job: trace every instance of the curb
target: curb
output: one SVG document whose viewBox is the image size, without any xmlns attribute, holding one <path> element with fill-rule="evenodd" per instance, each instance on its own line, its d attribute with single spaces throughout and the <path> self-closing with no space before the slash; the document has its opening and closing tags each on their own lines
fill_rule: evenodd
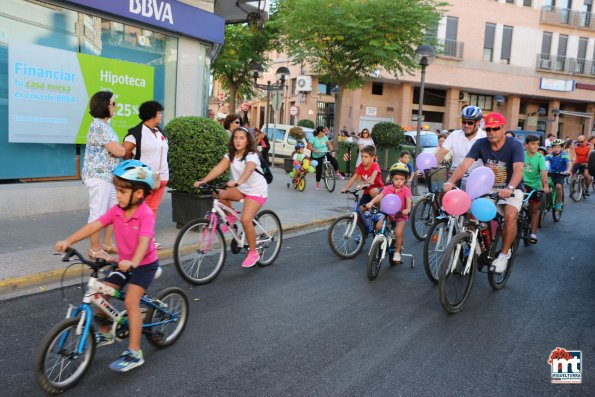
<svg viewBox="0 0 595 397">
<path fill-rule="evenodd" d="M 10 298 L 18 294 L 31 294 L 50 290 L 50 284 L 58 282 L 62 279 L 66 282 L 80 277 L 82 272 L 86 278 L 91 272 L 82 268 L 82 265 L 72 265 L 68 270 L 58 269 L 22 276 L 0 280 L 0 300 Z M 313 221 L 291 225 L 283 229 L 284 234 L 313 228 L 329 224 L 338 216 L 333 216 Z M 159 260 L 162 261 L 173 258 L 173 248 L 167 248 L 159 251 Z"/>
</svg>

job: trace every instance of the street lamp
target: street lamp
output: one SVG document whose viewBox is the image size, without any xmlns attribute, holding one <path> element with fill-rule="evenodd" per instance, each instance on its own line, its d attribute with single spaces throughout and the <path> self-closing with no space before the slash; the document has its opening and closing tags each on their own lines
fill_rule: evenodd
<svg viewBox="0 0 595 397">
<path fill-rule="evenodd" d="M 333 112 L 334 110 L 333 119 L 333 145 L 335 145 L 338 138 L 338 136 L 336 126 L 338 125 L 337 112 L 337 103 L 339 91 L 339 87 L 340 86 L 336 85 L 331 89 L 331 94 L 334 98 L 334 103 Z"/>
<path fill-rule="evenodd" d="M 267 95 L 266 99 L 265 126 L 265 133 L 268 134 L 269 122 L 270 117 L 269 113 L 270 107 L 271 92 L 276 91 L 280 91 L 282 92 L 285 87 L 285 83 L 290 74 L 289 68 L 282 66 L 277 69 L 276 74 L 277 81 L 273 83 L 268 79 L 267 84 L 260 84 L 256 81 L 263 76 L 264 69 L 261 64 L 256 63 L 252 65 L 252 74 L 254 81 L 254 86 L 259 89 L 266 90 Z M 274 166 L 275 152 L 276 131 L 273 137 L 273 145 L 272 162 Z M 275 123 L 276 125 L 276 118 Z"/>
<path fill-rule="evenodd" d="M 421 81 L 419 99 L 418 113 L 417 122 L 416 145 L 415 153 L 416 158 L 420 151 L 420 139 L 421 123 L 422 119 L 424 98 L 425 80 L 426 67 L 434 61 L 435 57 L 435 51 L 433 47 L 425 44 L 418 47 L 415 52 L 415 58 L 419 65 L 421 65 Z"/>
</svg>

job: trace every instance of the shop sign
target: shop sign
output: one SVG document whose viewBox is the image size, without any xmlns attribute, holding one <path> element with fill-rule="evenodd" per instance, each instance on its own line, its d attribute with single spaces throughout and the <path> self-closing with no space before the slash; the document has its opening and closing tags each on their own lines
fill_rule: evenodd
<svg viewBox="0 0 595 397">
<path fill-rule="evenodd" d="M 110 120 L 111 125 L 122 139 L 128 129 L 140 122 L 138 115 L 138 105 L 147 100 L 153 98 L 154 84 L 154 69 L 150 66 L 67 51 L 31 44 L 13 42 L 8 47 L 8 77 L 9 142 L 36 143 L 85 143 L 88 129 L 92 119 L 88 109 L 89 98 L 96 92 L 105 90 L 113 92 L 116 104 L 115 115 Z"/>
<path fill-rule="evenodd" d="M 554 79 L 540 78 L 540 89 L 547 90 L 559 91 L 564 92 L 569 92 L 574 91 L 575 80 L 562 80 Z"/>
<path fill-rule="evenodd" d="M 68 2 L 84 6 L 118 16 L 154 26 L 213 43 L 223 44 L 224 36 L 224 18 L 201 9 L 173 0 L 67 0 Z"/>
<path fill-rule="evenodd" d="M 368 116 L 376 117 L 377 115 L 377 108 L 375 107 L 366 107 L 365 111 L 365 115 Z"/>
</svg>

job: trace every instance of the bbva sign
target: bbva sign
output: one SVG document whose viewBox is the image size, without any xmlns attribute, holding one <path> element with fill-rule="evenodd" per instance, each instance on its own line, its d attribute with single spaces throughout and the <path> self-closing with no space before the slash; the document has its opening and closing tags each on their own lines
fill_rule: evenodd
<svg viewBox="0 0 595 397">
<path fill-rule="evenodd" d="M 134 14 L 141 15 L 144 17 L 151 18 L 163 22 L 167 21 L 171 24 L 174 24 L 172 12 L 170 4 L 164 1 L 154 0 L 129 0 L 129 11 Z"/>
</svg>

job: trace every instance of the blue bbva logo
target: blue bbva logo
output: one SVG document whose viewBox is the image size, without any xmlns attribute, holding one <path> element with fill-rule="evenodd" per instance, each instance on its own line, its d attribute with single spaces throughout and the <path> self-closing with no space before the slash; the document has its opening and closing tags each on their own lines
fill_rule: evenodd
<svg viewBox="0 0 595 397">
<path fill-rule="evenodd" d="M 141 15 L 148 18 L 153 18 L 159 21 L 164 22 L 167 20 L 170 24 L 174 24 L 172 12 L 170 4 L 164 1 L 154 0 L 129 0 L 129 11 L 134 14 Z"/>
</svg>

